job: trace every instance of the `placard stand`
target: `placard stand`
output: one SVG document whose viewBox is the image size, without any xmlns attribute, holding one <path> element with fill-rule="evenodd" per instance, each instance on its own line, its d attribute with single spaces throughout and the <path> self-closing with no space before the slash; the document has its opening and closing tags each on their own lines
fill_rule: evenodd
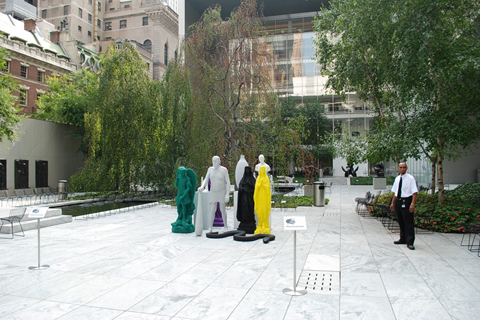
<svg viewBox="0 0 480 320">
<path fill-rule="evenodd" d="M 293 230 L 293 248 L 294 246 L 293 255 L 293 289 L 287 288 L 283 289 L 283 293 L 294 296 L 301 296 L 307 294 L 307 290 L 301 289 L 297 291 L 296 270 L 296 230 L 306 230 L 305 217 L 284 217 L 285 223 L 284 230 Z"/>
<path fill-rule="evenodd" d="M 41 270 L 46 269 L 50 267 L 49 265 L 41 265 L 40 242 L 40 219 L 45 217 L 47 210 L 48 212 L 48 207 L 38 207 L 34 208 L 28 208 L 29 216 L 31 218 L 37 218 L 38 240 L 38 265 L 36 266 L 30 266 L 29 269 L 32 270 Z"/>
</svg>

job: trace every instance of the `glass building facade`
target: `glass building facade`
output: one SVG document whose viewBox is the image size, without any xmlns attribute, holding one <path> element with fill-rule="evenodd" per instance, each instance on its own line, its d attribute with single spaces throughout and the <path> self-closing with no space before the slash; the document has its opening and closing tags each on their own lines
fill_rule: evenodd
<svg viewBox="0 0 480 320">
<path fill-rule="evenodd" d="M 341 97 L 325 87 L 327 78 L 320 75 L 320 68 L 315 60 L 313 27 L 315 12 L 311 13 L 294 14 L 282 16 L 272 16 L 264 18 L 265 26 L 269 34 L 269 45 L 275 57 L 275 64 L 273 72 L 273 85 L 277 92 L 286 99 L 294 99 L 300 104 L 306 100 L 319 102 L 325 109 L 318 112 L 324 112 L 329 120 L 332 132 L 334 128 L 338 133 L 348 129 L 349 135 L 360 135 L 369 130 L 374 121 L 373 115 L 370 111 L 367 103 L 359 98 L 355 93 L 348 94 L 344 102 Z M 332 175 L 343 176 L 341 165 L 346 165 L 339 159 L 335 159 L 332 164 Z M 363 174 L 367 175 L 369 170 L 366 165 L 362 170 Z"/>
</svg>

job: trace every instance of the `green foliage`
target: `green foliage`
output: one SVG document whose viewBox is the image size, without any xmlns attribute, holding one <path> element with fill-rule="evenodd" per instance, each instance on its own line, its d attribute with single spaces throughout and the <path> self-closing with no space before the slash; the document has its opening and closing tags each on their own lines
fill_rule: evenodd
<svg viewBox="0 0 480 320">
<path fill-rule="evenodd" d="M 113 177 L 117 188 L 126 191 L 138 185 L 146 186 L 157 185 L 162 175 L 162 168 L 156 167 L 159 156 L 160 137 L 158 131 L 160 120 L 158 94 L 158 84 L 149 79 L 146 64 L 132 45 L 124 42 L 121 46 L 113 45 L 107 49 L 101 60 L 102 68 L 99 77 L 98 101 L 92 113 L 92 121 L 98 125 L 92 137 L 99 136 L 98 140 L 91 140 L 95 163 L 102 163 Z"/>
<path fill-rule="evenodd" d="M 299 206 L 313 206 L 314 204 L 314 200 L 313 196 L 286 196 L 282 194 L 275 194 L 273 195 L 272 196 L 272 208 L 295 208 Z M 325 199 L 325 204 L 327 205 L 329 201 L 329 199 Z"/>
<path fill-rule="evenodd" d="M 291 145 L 300 145 L 297 134 L 292 134 L 292 130 L 283 124 L 276 95 L 271 86 L 271 68 L 273 61 L 265 36 L 265 32 L 255 0 L 243 0 L 230 15 L 229 19 L 222 22 L 219 5 L 205 11 L 199 21 L 192 26 L 190 34 L 185 44 L 185 59 L 190 73 L 193 95 L 191 111 L 189 115 L 187 159 L 193 168 L 204 171 L 211 164 L 210 159 L 215 154 L 221 157 L 222 164 L 230 168 L 237 160 L 242 153 L 252 166 L 259 154 L 264 154 L 266 158 L 273 158 L 277 169 L 286 170 L 286 161 L 292 157 Z"/>
<path fill-rule="evenodd" d="M 105 163 L 99 161 L 94 163 L 92 160 L 87 160 L 84 165 L 82 169 L 71 177 L 69 183 L 69 189 L 73 192 L 99 192 L 115 190 L 116 186 L 113 176 L 109 171 L 109 169 Z"/>
<path fill-rule="evenodd" d="M 465 232 L 464 228 L 461 224 L 474 224 L 479 222 L 480 211 L 463 202 L 458 196 L 445 196 L 444 202 L 441 205 L 437 204 L 438 200 L 438 192 L 433 196 L 423 192 L 420 192 L 417 199 L 416 206 L 416 212 L 421 213 L 430 213 L 434 207 L 435 209 L 431 218 L 422 218 L 416 219 L 416 226 L 433 231 L 448 233 L 453 232 Z"/>
<path fill-rule="evenodd" d="M 1 71 L 5 71 L 6 63 L 5 59 L 8 55 L 7 51 L 3 48 L 0 47 L 0 73 L 0 97 L 0 142 L 4 142 L 4 140 L 14 141 L 18 135 L 15 131 L 17 125 L 23 117 L 17 113 L 20 111 L 15 105 L 15 101 L 19 98 L 11 93 L 17 91 L 18 87 L 13 77 L 9 74 L 5 74 Z"/>
<path fill-rule="evenodd" d="M 445 193 L 450 196 L 458 197 L 460 201 L 470 205 L 476 209 L 480 209 L 480 183 L 467 182 L 452 190 Z"/>
<path fill-rule="evenodd" d="M 458 195 L 447 195 L 444 201 L 440 206 L 438 203 L 438 193 L 431 195 L 425 192 L 418 192 L 415 210 L 415 214 L 432 215 L 428 218 L 420 217 L 415 218 L 415 226 L 421 228 L 437 232 L 452 233 L 465 232 L 464 228 L 461 224 L 472 224 L 479 223 L 480 212 L 480 208 L 476 208 L 463 201 Z M 380 195 L 375 202 L 376 204 L 389 205 L 393 197 L 393 192 Z M 378 217 L 384 214 L 381 210 L 372 206 L 370 210 L 370 215 Z M 467 197 L 472 197 L 479 191 L 476 189 Z M 395 213 L 391 213 L 394 218 Z M 465 189 L 465 195 L 468 193 Z"/>
<path fill-rule="evenodd" d="M 438 164 L 439 204 L 443 198 L 443 181 L 442 160 L 462 156 L 480 137 L 480 108 L 475 107 L 480 103 L 480 65 L 477 60 L 480 53 L 480 42 L 478 38 L 478 22 L 480 18 L 480 2 L 473 0 L 407 0 L 395 1 L 367 0 L 360 2 L 353 0 L 332 0 L 328 9 L 324 8 L 316 21 L 316 57 L 322 69 L 322 74 L 329 77 L 327 86 L 344 95 L 354 90 L 363 99 L 368 99 L 378 118 L 375 129 L 366 135 L 364 157 L 374 162 L 384 159 L 405 159 L 409 157 L 418 158 L 420 150 Z"/>
<path fill-rule="evenodd" d="M 85 124 L 84 114 L 90 112 L 95 105 L 97 100 L 98 84 L 98 75 L 83 68 L 81 72 L 73 72 L 67 75 L 48 77 L 46 80 L 49 90 L 41 96 L 37 103 L 38 105 L 38 110 L 35 116 L 40 119 L 71 125 L 83 128 Z"/>
<path fill-rule="evenodd" d="M 131 44 L 125 43 L 119 46 L 110 46 L 101 58 L 102 68 L 96 75 L 86 72 L 73 75 L 74 82 L 66 77 L 57 80 L 51 79 L 52 91 L 45 99 L 43 114 L 60 122 L 81 125 L 83 120 L 85 125 L 84 144 L 84 152 L 86 156 L 86 164 L 82 171 L 72 177 L 72 189 L 88 191 L 120 190 L 128 191 L 139 186 L 160 188 L 169 183 L 168 177 L 172 176 L 173 165 L 168 157 L 162 156 L 161 151 L 167 149 L 161 139 L 167 139 L 162 129 L 168 130 L 169 118 L 162 118 L 159 99 L 160 84 L 149 79 L 146 64 Z M 67 94 L 61 95 L 61 86 L 66 86 Z M 81 99 L 82 91 L 90 97 Z M 173 102 L 167 99 L 168 104 Z M 78 103 L 73 102 L 78 99 Z"/>
<path fill-rule="evenodd" d="M 378 205 L 382 205 L 389 206 L 391 203 L 394 193 L 392 192 L 387 192 L 389 193 L 385 193 L 378 195 L 378 196 L 374 203 Z M 373 206 L 369 206 L 368 209 L 371 216 L 376 217 L 384 217 L 386 213 L 377 207 Z M 395 216 L 394 212 L 393 214 L 392 212 L 392 216 Z"/>
<path fill-rule="evenodd" d="M 369 176 L 370 177 L 350 177 L 350 184 L 353 185 L 373 185 L 373 177 Z M 395 178 L 396 177 L 388 176 L 386 178 L 386 184 L 389 185 L 393 185 Z"/>
</svg>

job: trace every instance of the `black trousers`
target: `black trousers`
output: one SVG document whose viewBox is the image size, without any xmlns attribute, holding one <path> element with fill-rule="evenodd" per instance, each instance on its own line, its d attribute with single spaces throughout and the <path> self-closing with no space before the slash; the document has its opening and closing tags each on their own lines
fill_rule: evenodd
<svg viewBox="0 0 480 320">
<path fill-rule="evenodd" d="M 397 198 L 395 202 L 395 210 L 400 228 L 400 238 L 399 240 L 408 244 L 413 245 L 415 240 L 414 223 L 414 215 L 409 210 L 412 200 L 412 196 L 407 198 Z"/>
</svg>

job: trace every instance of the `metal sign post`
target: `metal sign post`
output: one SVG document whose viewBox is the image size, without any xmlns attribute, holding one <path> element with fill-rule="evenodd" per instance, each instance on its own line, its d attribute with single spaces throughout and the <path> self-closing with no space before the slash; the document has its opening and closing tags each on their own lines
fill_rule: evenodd
<svg viewBox="0 0 480 320">
<path fill-rule="evenodd" d="M 50 267 L 49 265 L 41 265 L 40 242 L 40 219 L 45 217 L 46 214 L 49 208 L 47 207 L 31 207 L 27 208 L 27 214 L 28 214 L 29 218 L 37 218 L 38 240 L 38 265 L 36 266 L 30 266 L 29 269 L 32 270 L 41 270 L 46 269 Z"/>
<path fill-rule="evenodd" d="M 299 296 L 307 294 L 307 290 L 301 289 L 297 291 L 296 268 L 296 230 L 306 230 L 306 221 L 305 216 L 298 216 L 296 217 L 284 217 L 284 230 L 293 230 L 293 245 L 294 249 L 293 254 L 293 289 L 287 288 L 283 289 L 283 293 L 294 296 Z"/>
</svg>

